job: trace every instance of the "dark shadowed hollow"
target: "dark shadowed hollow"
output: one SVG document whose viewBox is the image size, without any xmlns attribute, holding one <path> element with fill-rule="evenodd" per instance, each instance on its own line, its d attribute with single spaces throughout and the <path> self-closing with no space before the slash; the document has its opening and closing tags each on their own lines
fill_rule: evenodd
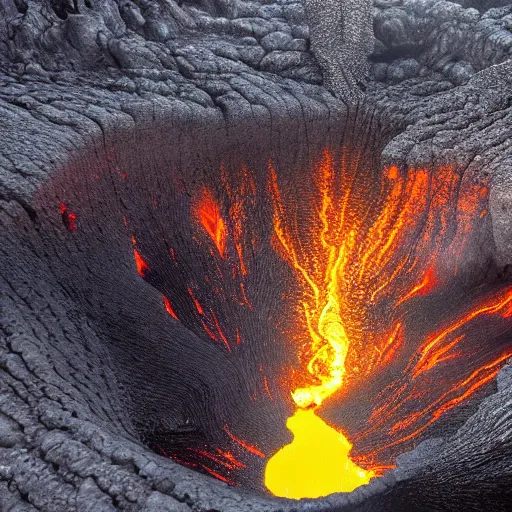
<svg viewBox="0 0 512 512">
<path fill-rule="evenodd" d="M 382 473 L 394 466 L 396 456 L 410 450 L 426 438 L 454 432 L 475 409 L 480 399 L 494 391 L 494 377 L 510 355 L 511 278 L 495 264 L 485 176 L 468 175 L 445 161 L 435 169 L 383 168 L 379 154 L 390 135 L 385 118 L 371 111 L 348 117 L 302 123 L 286 122 L 187 121 L 186 125 L 161 120 L 136 132 L 125 129 L 81 149 L 38 192 L 28 210 L 30 220 L 12 220 L 16 233 L 8 264 L 10 275 L 23 275 L 63 294 L 69 318 L 81 318 L 100 338 L 102 355 L 90 371 L 102 373 L 102 365 L 116 374 L 126 405 L 126 421 L 134 426 L 141 440 L 154 450 L 196 470 L 256 491 L 264 492 L 263 473 L 268 458 L 293 438 L 285 424 L 296 408 L 290 396 L 294 382 L 308 383 L 307 357 L 296 338 L 305 325 L 296 305 L 307 286 L 288 258 L 292 252 L 307 261 L 317 261 L 318 216 L 321 211 L 321 168 L 330 184 L 332 218 L 346 209 L 345 226 L 352 226 L 350 276 L 355 276 L 358 263 L 366 258 L 367 270 L 343 285 L 348 310 L 347 331 L 354 343 L 348 351 L 346 385 L 324 401 L 316 413 L 354 442 L 352 457 L 362 466 Z M 275 233 L 278 213 L 295 248 L 287 251 Z M 84 359 L 98 350 L 84 337 L 75 344 Z M 383 215 L 391 197 L 397 210 Z M 90 382 L 91 393 L 109 393 Z"/>
</svg>

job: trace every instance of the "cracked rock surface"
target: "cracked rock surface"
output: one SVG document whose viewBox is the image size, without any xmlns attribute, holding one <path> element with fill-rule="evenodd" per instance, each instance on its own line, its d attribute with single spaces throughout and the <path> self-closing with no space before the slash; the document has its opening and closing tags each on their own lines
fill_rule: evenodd
<svg viewBox="0 0 512 512">
<path fill-rule="evenodd" d="M 0 511 L 129 511 L 349 511 L 484 510 L 490 502 L 494 511 L 508 510 L 512 501 L 512 365 L 505 366 L 494 384 L 496 392 L 481 400 L 477 410 L 458 430 L 442 438 L 429 439 L 398 459 L 396 469 L 354 492 L 298 502 L 274 499 L 236 488 L 197 473 L 151 451 L 140 439 L 129 405 L 131 396 L 115 372 L 119 361 L 106 346 L 105 335 L 78 306 L 48 263 L 52 257 L 34 242 L 40 235 L 40 212 L 33 201 L 39 189 L 75 155 L 87 148 L 104 158 L 116 137 L 150 126 L 178 125 L 184 138 L 199 118 L 205 130 L 225 125 L 235 129 L 249 119 L 262 124 L 271 136 L 280 135 L 288 119 L 301 128 L 345 118 L 347 108 L 323 86 L 323 71 L 310 50 L 309 28 L 302 3 L 291 0 L 263 1 L 219 0 L 185 1 L 127 0 L 4 0 L 0 6 L 0 212 L 2 236 L 0 371 Z M 376 1 L 374 8 L 375 44 L 365 102 L 396 127 L 396 134 L 382 151 L 382 162 L 408 166 L 455 164 L 467 174 L 491 176 L 490 208 L 496 259 L 504 270 L 512 263 L 512 5 L 498 0 L 453 3 L 442 0 Z"/>
</svg>

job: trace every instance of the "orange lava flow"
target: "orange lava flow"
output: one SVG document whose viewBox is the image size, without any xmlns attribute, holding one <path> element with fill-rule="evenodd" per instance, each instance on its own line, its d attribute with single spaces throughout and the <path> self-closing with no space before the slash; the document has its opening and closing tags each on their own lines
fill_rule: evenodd
<svg viewBox="0 0 512 512">
<path fill-rule="evenodd" d="M 426 295 L 433 291 L 437 284 L 437 280 L 435 276 L 433 267 L 429 267 L 427 271 L 419 283 L 413 287 L 410 291 L 396 302 L 396 306 L 397 306 L 416 296 L 421 295 Z"/>
<path fill-rule="evenodd" d="M 225 194 L 228 217 L 222 218 L 220 202 L 216 198 L 212 188 L 203 185 L 200 195 L 192 201 L 191 216 L 197 235 L 195 239 L 200 246 L 204 243 L 200 233 L 205 231 L 217 250 L 209 249 L 211 256 L 221 256 L 214 259 L 215 273 L 205 275 L 204 280 L 209 284 L 210 290 L 201 290 L 202 286 L 197 286 L 199 292 L 213 293 L 221 298 L 233 298 L 238 305 L 252 309 L 252 305 L 248 298 L 244 281 L 248 271 L 246 234 L 251 232 L 248 228 L 249 210 L 256 208 L 256 191 L 252 173 L 242 164 L 242 170 L 229 177 L 225 168 L 221 165 L 220 178 Z M 232 348 L 229 338 L 233 337 L 237 346 L 241 340 L 238 328 L 228 334 L 221 325 L 220 318 L 211 308 L 208 313 L 195 297 L 189 287 L 188 292 L 192 298 L 200 317 L 200 326 L 212 340 L 223 343 L 227 350 L 231 352 Z M 176 264 L 174 251 L 170 254 Z"/>
<path fill-rule="evenodd" d="M 203 193 L 194 207 L 194 212 L 197 219 L 214 243 L 221 257 L 225 258 L 227 231 L 225 223 L 220 212 L 220 208 L 213 195 L 209 190 L 204 187 L 203 189 Z"/>
<path fill-rule="evenodd" d="M 436 333 L 427 340 L 420 348 L 420 358 L 416 363 L 413 370 L 413 376 L 416 377 L 422 373 L 431 369 L 439 362 L 443 360 L 442 357 L 452 348 L 453 344 L 445 345 L 442 343 L 449 335 L 480 315 L 489 315 L 497 313 L 508 305 L 512 304 L 512 288 L 504 293 L 502 297 L 494 298 L 486 304 L 477 307 L 450 326 L 439 333 Z"/>
<path fill-rule="evenodd" d="M 443 255 L 449 256 L 457 264 L 467 237 L 484 208 L 487 191 L 485 185 L 469 185 L 458 197 L 456 209 L 452 205 L 461 184 L 461 175 L 447 166 L 433 174 L 421 169 L 410 169 L 405 173 L 393 166 L 383 173 L 380 194 L 372 203 L 353 187 L 355 170 L 349 169 L 338 170 L 330 153 L 325 150 L 323 160 L 317 165 L 313 177 L 316 188 L 317 203 L 307 223 L 300 225 L 289 214 L 290 209 L 279 188 L 276 170 L 269 162 L 269 190 L 274 206 L 274 230 L 279 253 L 294 269 L 303 286 L 297 309 L 303 332 L 297 335 L 297 342 L 306 361 L 311 384 L 297 386 L 291 394 L 299 407 L 317 406 L 346 382 L 372 374 L 377 366 L 389 363 L 391 354 L 397 351 L 403 342 L 400 321 L 390 331 L 377 333 L 367 328 L 371 311 L 376 304 L 388 303 L 386 310 L 391 318 L 393 309 L 416 297 L 430 294 L 443 284 L 437 274 L 436 261 Z M 501 302 L 476 307 L 444 332 L 432 336 L 418 348 L 422 355 L 416 366 L 417 373 L 441 339 L 479 315 L 495 313 L 511 302 L 506 294 Z M 455 221 L 456 229 L 451 235 L 447 229 L 450 221 Z"/>
<path fill-rule="evenodd" d="M 359 169 L 350 159 L 337 161 L 327 149 L 321 160 L 313 165 L 312 185 L 313 192 L 306 200 L 280 186 L 278 170 L 270 160 L 268 167 L 268 191 L 273 203 L 274 250 L 294 269 L 298 285 L 294 339 L 304 371 L 294 370 L 290 394 L 298 409 L 289 428 L 295 434 L 294 441 L 277 452 L 268 462 L 265 483 L 270 490 L 280 496 L 313 497 L 349 489 L 361 478 L 359 486 L 393 465 L 389 461 L 389 448 L 415 438 L 447 412 L 466 400 L 494 378 L 507 359 L 512 356 L 512 347 L 486 352 L 467 342 L 473 323 L 491 316 L 498 332 L 511 327 L 499 322 L 511 316 L 512 288 L 502 289 L 481 301 L 474 301 L 453 320 L 454 310 L 445 326 L 425 336 L 411 339 L 405 316 L 413 299 L 439 293 L 460 271 L 459 265 L 479 223 L 484 222 L 488 192 L 485 183 L 463 182 L 463 174 L 450 167 L 442 167 L 436 170 L 387 168 L 382 172 L 379 192 L 374 194 L 376 177 Z M 399 360 L 411 346 L 416 347 L 404 372 L 373 400 L 373 412 L 367 421 L 367 426 L 353 438 L 361 448 L 374 435 L 379 448 L 368 453 L 359 448 L 357 456 L 349 456 L 352 445 L 348 441 L 343 452 L 338 451 L 337 461 L 342 457 L 345 467 L 353 465 L 344 482 L 332 482 L 331 486 L 308 487 L 307 467 L 316 464 L 314 452 L 340 450 L 336 443 L 343 434 L 338 430 L 329 446 L 312 445 L 307 439 L 321 435 L 328 440 L 332 432 L 312 417 L 299 414 L 301 410 L 318 409 L 326 400 L 342 390 L 346 394 Z M 337 466 L 324 463 L 324 482 Z M 437 376 L 440 367 L 448 375 L 442 382 Z M 294 205 L 300 201 L 307 206 L 299 211 Z"/>
<path fill-rule="evenodd" d="M 369 419 L 369 428 L 357 435 L 356 441 L 363 440 L 379 432 L 387 433 L 387 439 L 382 439 L 377 449 L 357 457 L 360 462 L 370 464 L 388 449 L 413 439 L 435 422 L 444 414 L 463 402 L 488 383 L 494 379 L 505 362 L 512 357 L 512 346 L 505 347 L 495 358 L 469 366 L 463 375 L 448 371 L 448 376 L 443 377 L 443 381 L 433 385 L 430 375 L 444 364 L 458 364 L 457 360 L 465 355 L 457 350 L 464 342 L 471 329 L 473 321 L 484 315 L 494 315 L 503 319 L 507 318 L 508 308 L 512 302 L 512 288 L 509 287 L 478 305 L 446 327 L 428 337 L 414 354 L 406 370 L 407 381 L 392 383 L 389 389 L 383 392 L 383 405 L 375 409 Z M 417 399 L 428 394 L 429 398 L 426 407 L 417 408 Z"/>
<path fill-rule="evenodd" d="M 345 248 L 330 245 L 326 237 L 328 228 L 327 213 L 330 203 L 328 195 L 324 195 L 320 215 L 322 226 L 320 240 L 322 247 L 328 254 L 328 259 L 323 277 L 326 284 L 324 291 L 312 272 L 308 272 L 307 261 L 301 262 L 292 237 L 286 230 L 283 224 L 284 218 L 283 206 L 278 187 L 276 172 L 269 163 L 269 187 L 274 203 L 274 224 L 275 232 L 292 265 L 310 288 L 311 300 L 303 299 L 301 303 L 312 342 L 313 355 L 308 364 L 308 372 L 322 382 L 318 384 L 296 388 L 292 394 L 293 401 L 302 408 L 321 404 L 323 400 L 339 388 L 342 383 L 349 342 L 339 314 L 341 296 L 339 292 L 337 275 L 343 271 L 345 261 Z M 326 182 L 332 178 L 329 156 L 326 155 L 327 162 L 322 168 L 323 176 Z"/>
<path fill-rule="evenodd" d="M 452 387 L 424 409 L 404 416 L 403 419 L 391 426 L 388 433 L 393 435 L 393 440 L 382 444 L 376 449 L 368 453 L 360 455 L 355 459 L 361 464 L 372 465 L 382 452 L 403 443 L 415 438 L 438 420 L 442 415 L 451 410 L 468 398 L 481 388 L 493 380 L 499 372 L 504 363 L 512 356 L 512 350 L 492 361 L 476 369 L 466 378 Z M 358 439 L 367 436 L 386 423 L 386 419 L 395 415 L 404 404 L 416 396 L 410 391 L 406 398 L 397 404 L 394 408 L 387 411 L 387 416 L 380 418 L 371 429 L 359 435 Z"/>
</svg>

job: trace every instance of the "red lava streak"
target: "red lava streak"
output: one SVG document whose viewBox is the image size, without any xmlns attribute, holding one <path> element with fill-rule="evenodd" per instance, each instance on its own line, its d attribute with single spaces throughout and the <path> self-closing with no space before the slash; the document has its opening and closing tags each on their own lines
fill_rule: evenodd
<svg viewBox="0 0 512 512">
<path fill-rule="evenodd" d="M 242 469 L 247 468 L 247 465 L 242 462 L 238 461 L 230 451 L 224 451 L 220 449 L 217 449 L 217 453 L 232 463 L 232 468 L 238 469 Z"/>
<path fill-rule="evenodd" d="M 231 452 L 217 449 L 215 454 L 210 453 L 204 450 L 194 449 L 189 449 L 189 450 L 209 459 L 219 465 L 223 466 L 229 470 L 236 470 L 246 468 L 248 467 L 245 464 L 239 461 L 233 456 Z"/>
<path fill-rule="evenodd" d="M 203 464 L 200 465 L 210 474 L 216 478 L 230 485 L 235 486 L 235 482 L 220 474 L 211 469 L 207 466 Z"/>
<path fill-rule="evenodd" d="M 396 303 L 396 306 L 403 303 L 413 297 L 420 295 L 427 295 L 434 290 L 438 282 L 435 275 L 434 267 L 430 266 L 427 270 L 424 276 L 420 282 L 412 288 L 410 292 L 408 293 Z"/>
<path fill-rule="evenodd" d="M 250 444 L 233 435 L 229 430 L 227 426 L 228 425 L 224 425 L 224 430 L 231 439 L 232 440 L 238 444 L 243 448 L 254 455 L 258 456 L 259 457 L 264 458 L 266 457 L 264 453 L 260 451 L 257 447 Z"/>
<path fill-rule="evenodd" d="M 166 311 L 171 315 L 174 319 L 179 320 L 168 298 L 164 296 L 163 295 L 163 300 Z"/>
<path fill-rule="evenodd" d="M 136 248 L 133 249 L 137 271 L 141 277 L 145 278 L 146 276 L 145 274 L 146 270 L 149 270 L 149 267 L 140 254 Z"/>
<path fill-rule="evenodd" d="M 231 352 L 231 348 L 229 343 L 227 339 L 221 329 L 220 325 L 214 312 L 212 310 L 211 314 L 217 331 L 222 341 L 225 345 L 227 349 Z"/>
<path fill-rule="evenodd" d="M 132 236 L 131 239 L 132 241 L 134 257 L 138 274 L 143 278 L 147 277 L 146 276 L 146 271 L 149 270 L 149 267 L 145 260 L 144 260 L 139 252 L 136 247 L 136 240 L 134 236 Z"/>
<path fill-rule="evenodd" d="M 204 315 L 204 311 L 201 305 L 197 299 L 195 297 L 191 288 L 188 288 L 188 292 L 197 310 L 197 311 L 200 315 Z"/>
</svg>

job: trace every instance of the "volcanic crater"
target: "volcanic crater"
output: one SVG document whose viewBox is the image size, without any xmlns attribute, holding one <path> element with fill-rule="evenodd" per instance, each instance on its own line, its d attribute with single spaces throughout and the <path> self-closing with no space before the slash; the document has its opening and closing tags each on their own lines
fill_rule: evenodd
<svg viewBox="0 0 512 512">
<path fill-rule="evenodd" d="M 67 316 L 82 318 L 101 340 L 103 356 L 96 360 L 94 372 L 113 372 L 121 388 L 126 418 L 142 441 L 157 453 L 194 470 L 258 493 L 268 493 L 264 474 L 269 459 L 294 439 L 286 421 L 298 411 L 311 411 L 351 442 L 350 459 L 375 479 L 396 467 L 396 458 L 428 439 L 453 433 L 475 409 L 482 398 L 495 391 L 495 377 L 511 355 L 512 283 L 510 273 L 496 265 L 488 204 L 489 184 L 485 175 L 465 172 L 450 161 L 431 169 L 381 164 L 380 152 L 391 136 L 387 115 L 363 111 L 302 124 L 282 120 L 270 126 L 259 122 L 188 121 L 186 128 L 163 121 L 135 131 L 126 129 L 81 149 L 39 189 L 28 209 L 31 221 L 14 218 L 16 248 L 9 265 L 11 273 L 31 267 L 30 273 L 62 291 L 68 305 Z M 84 355 L 96 351 L 83 338 Z M 88 383 L 91 393 L 110 393 Z M 310 461 L 301 470 L 306 474 L 315 464 Z"/>
</svg>

